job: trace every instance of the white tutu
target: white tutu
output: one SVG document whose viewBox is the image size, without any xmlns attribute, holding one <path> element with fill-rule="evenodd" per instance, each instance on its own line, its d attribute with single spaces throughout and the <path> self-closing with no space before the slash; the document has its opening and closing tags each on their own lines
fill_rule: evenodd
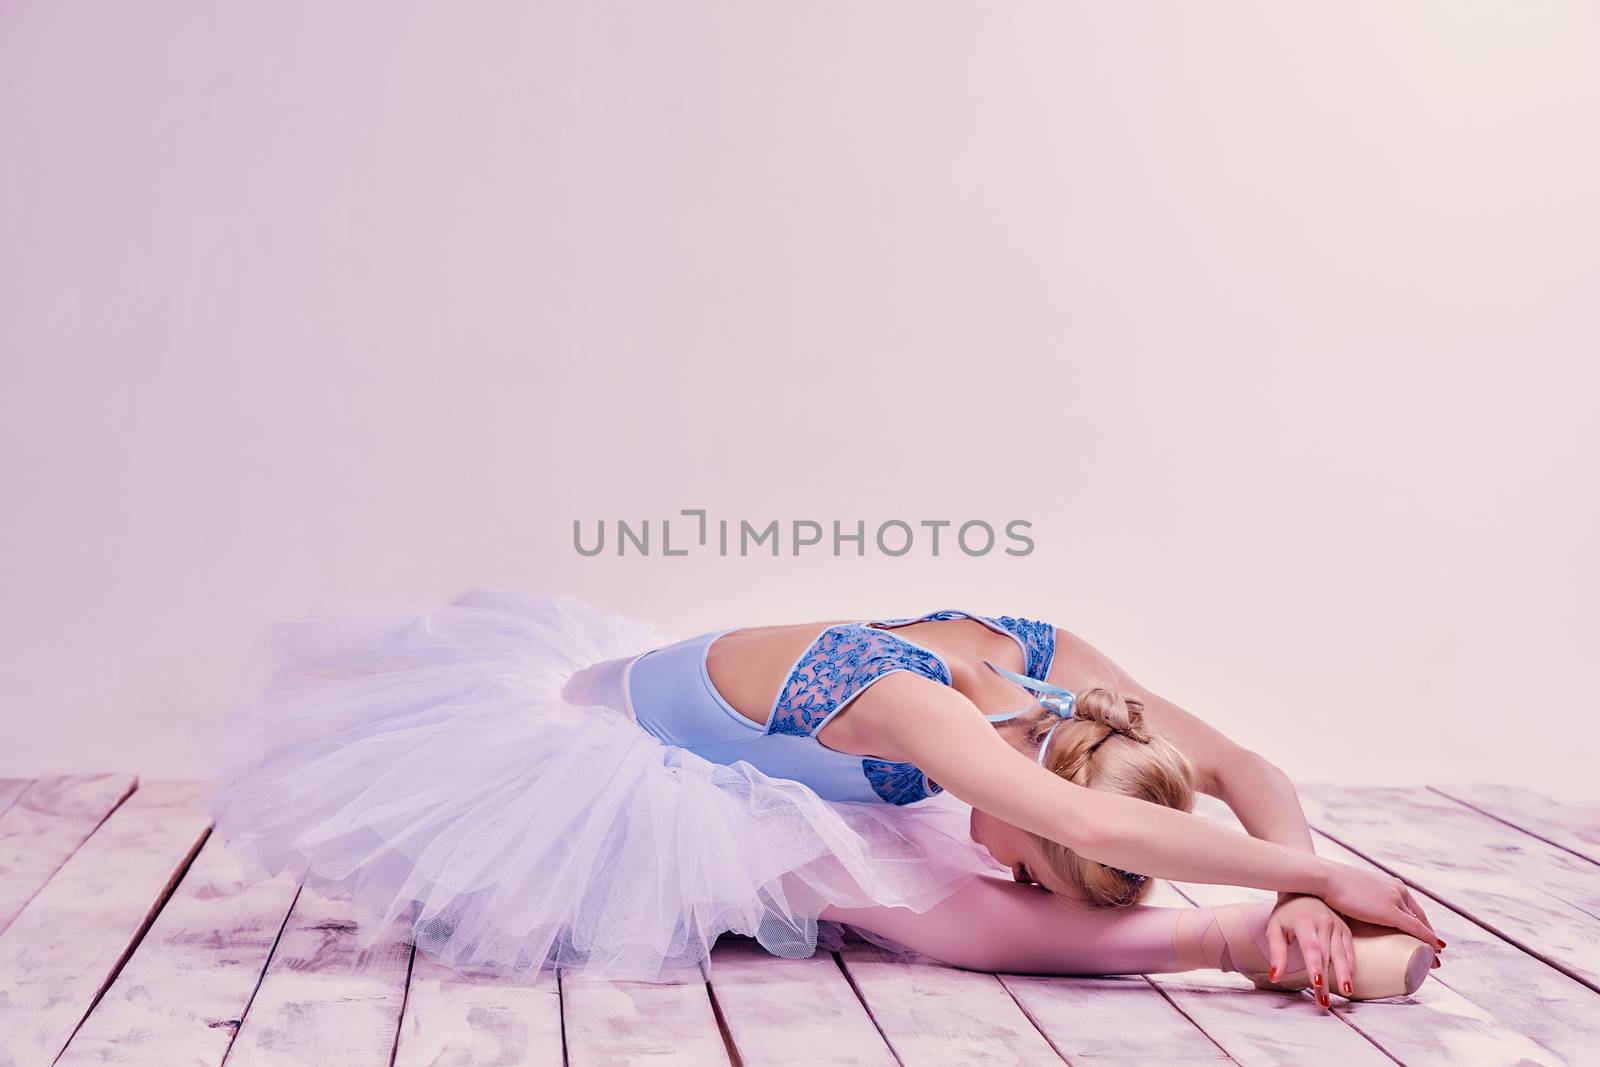
<svg viewBox="0 0 1600 1067">
<path fill-rule="evenodd" d="M 368 942 L 402 916 L 419 950 L 453 967 L 538 973 L 553 966 L 646 981 L 703 980 L 712 944 L 724 931 L 750 935 L 778 956 L 810 956 L 817 944 L 819 913 L 826 907 L 898 906 L 924 911 L 980 873 L 1001 871 L 968 834 L 969 808 L 946 793 L 912 806 L 828 802 L 797 781 L 770 778 L 744 761 L 726 767 L 657 740 L 618 710 L 569 704 L 559 696 L 566 680 L 581 667 L 671 643 L 652 628 L 569 597 L 537 597 L 479 588 L 444 607 L 362 598 L 330 598 L 308 619 L 275 624 L 267 639 L 274 660 L 264 696 L 234 709 L 217 734 L 225 763 L 210 805 L 218 834 L 258 872 L 293 871 L 309 885 L 353 901 Z"/>
</svg>

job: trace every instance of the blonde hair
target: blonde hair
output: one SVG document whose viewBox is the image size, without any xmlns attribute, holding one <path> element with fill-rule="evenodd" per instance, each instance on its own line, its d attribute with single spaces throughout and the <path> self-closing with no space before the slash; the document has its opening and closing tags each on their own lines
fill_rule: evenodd
<svg viewBox="0 0 1600 1067">
<path fill-rule="evenodd" d="M 1056 774 L 1081 786 L 1111 792 L 1186 811 L 1193 809 L 1197 776 L 1193 763 L 1174 744 L 1149 730 L 1144 721 L 1144 704 L 1101 686 L 1077 692 L 1071 720 L 1059 723 L 1042 764 Z M 1104 907 L 1128 906 L 1150 895 L 1154 880 L 1133 875 L 1084 857 L 1058 842 L 1030 833 L 1047 865 L 1061 880 L 1077 888 L 1093 904 Z"/>
</svg>

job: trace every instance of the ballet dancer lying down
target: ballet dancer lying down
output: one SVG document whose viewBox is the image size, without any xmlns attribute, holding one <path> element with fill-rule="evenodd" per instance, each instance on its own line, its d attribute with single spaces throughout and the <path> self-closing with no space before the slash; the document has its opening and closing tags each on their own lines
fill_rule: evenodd
<svg viewBox="0 0 1600 1067">
<path fill-rule="evenodd" d="M 371 937 L 398 920 L 421 951 L 449 965 L 540 976 L 554 967 L 649 981 L 702 980 L 722 932 L 751 935 L 777 956 L 810 956 L 823 921 L 847 924 L 878 943 L 964 968 L 1031 974 L 1125 974 L 1220 968 L 1248 975 L 1257 985 L 1359 999 L 1413 993 L 1444 948 L 1409 890 L 1395 878 L 1317 857 L 1291 781 L 1268 762 L 1144 687 L 1079 637 L 1042 621 L 944 610 L 917 617 L 730 628 L 672 642 L 648 626 L 575 599 L 477 589 L 441 607 L 349 597 L 272 630 L 273 671 L 262 695 L 229 714 L 227 755 L 211 805 L 218 833 L 259 871 L 292 870 L 308 884 L 354 901 Z M 1142 904 L 1157 877 L 1278 891 L 1277 903 L 1176 909 Z M 1190 813 L 1197 790 L 1225 800 L 1249 832 L 1244 835 Z"/>
</svg>

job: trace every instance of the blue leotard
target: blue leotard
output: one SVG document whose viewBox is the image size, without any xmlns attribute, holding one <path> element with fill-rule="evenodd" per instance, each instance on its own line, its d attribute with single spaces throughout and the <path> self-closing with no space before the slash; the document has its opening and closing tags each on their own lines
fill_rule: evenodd
<svg viewBox="0 0 1600 1067">
<path fill-rule="evenodd" d="M 790 670 L 763 725 L 736 711 L 712 685 L 705 663 L 711 643 L 732 629 L 704 633 L 627 660 L 596 665 L 597 675 L 584 686 L 599 701 L 627 711 L 645 729 L 664 742 L 687 749 L 715 762 L 730 764 L 743 760 L 770 776 L 800 781 L 828 800 L 910 804 L 943 791 L 913 764 L 856 756 L 825 747 L 815 738 L 818 731 L 878 679 L 904 670 L 951 686 L 950 668 L 938 654 L 890 631 L 920 621 L 968 618 L 1015 639 L 1023 652 L 1026 677 L 1044 682 L 1054 656 L 1055 628 L 1046 622 L 1008 616 L 990 617 L 948 609 L 915 617 L 844 623 L 827 628 L 803 651 Z M 1015 713 L 987 716 L 1001 722 Z"/>
</svg>

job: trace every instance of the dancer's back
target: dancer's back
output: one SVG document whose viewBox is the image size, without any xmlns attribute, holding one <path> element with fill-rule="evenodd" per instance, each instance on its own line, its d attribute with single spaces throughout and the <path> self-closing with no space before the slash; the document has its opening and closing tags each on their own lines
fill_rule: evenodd
<svg viewBox="0 0 1600 1067">
<path fill-rule="evenodd" d="M 956 611 L 942 611 L 912 618 L 735 628 L 704 633 L 626 660 L 596 665 L 568 683 L 567 696 L 576 703 L 599 703 L 621 708 L 658 739 L 722 764 L 745 762 L 772 776 L 800 781 L 829 800 L 912 804 L 942 791 L 942 787 L 874 739 L 870 721 L 841 714 L 879 680 L 903 672 L 962 692 L 981 708 L 1007 704 L 1005 719 L 1028 696 L 996 672 L 980 672 L 982 662 L 1017 668 L 1016 677 L 1044 680 L 1054 656 L 1055 628 L 1047 623 L 1007 616 L 991 617 Z"/>
<path fill-rule="evenodd" d="M 720 636 L 707 651 L 707 669 L 712 683 L 734 708 L 758 725 L 764 724 L 792 667 L 822 632 L 851 620 L 830 621 L 743 628 Z M 1019 703 L 1019 689 L 1005 679 L 982 666 L 985 659 L 1020 674 L 1027 674 L 1026 656 L 1016 640 L 971 618 L 921 620 L 894 628 L 894 633 L 936 653 L 949 669 L 952 686 L 985 712 L 1009 711 Z M 862 755 L 885 755 L 870 751 L 860 718 L 840 714 L 816 733 L 819 742 L 838 751 Z"/>
</svg>

